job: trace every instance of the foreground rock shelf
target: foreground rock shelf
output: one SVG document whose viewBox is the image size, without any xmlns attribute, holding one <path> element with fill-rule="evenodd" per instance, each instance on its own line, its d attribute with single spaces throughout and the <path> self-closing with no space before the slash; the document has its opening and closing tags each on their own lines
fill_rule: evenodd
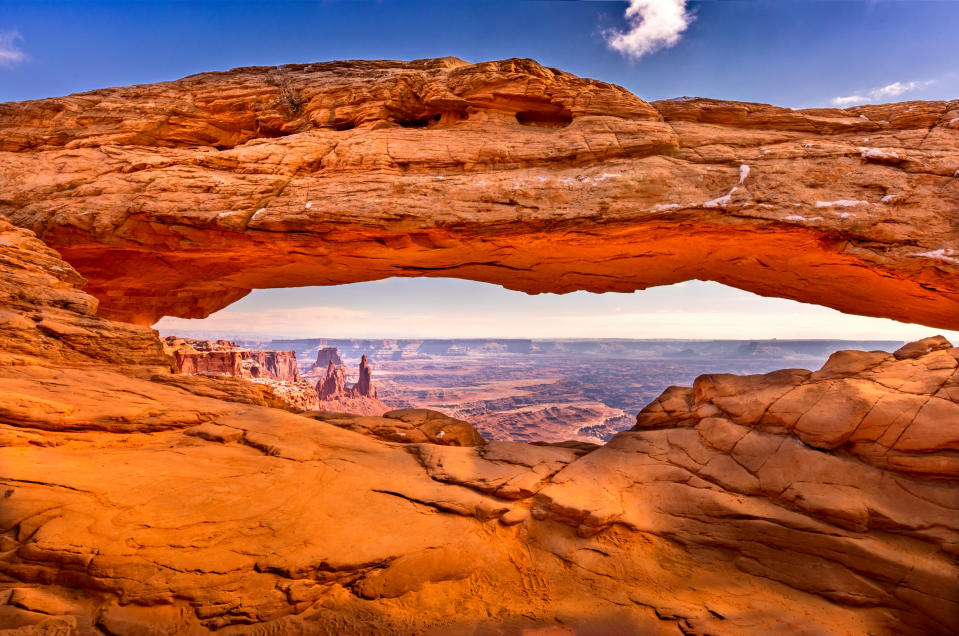
<svg viewBox="0 0 959 636">
<path fill-rule="evenodd" d="M 175 82 L 108 89 L 46 100 L 0 104 L 0 213 L 38 234 L 89 280 L 87 291 L 100 300 L 100 314 L 148 326 L 164 315 L 201 318 L 258 288 L 350 283 L 394 276 L 448 276 L 488 282 L 527 292 L 628 291 L 694 279 L 711 280 L 763 294 L 825 305 L 844 311 L 959 330 L 959 102 L 914 102 L 840 109 L 793 110 L 757 104 L 688 98 L 648 103 L 619 87 L 519 60 L 475 64 L 446 58 L 408 62 L 360 61 L 248 68 L 193 76 Z"/>
<path fill-rule="evenodd" d="M 702 376 L 691 389 L 673 388 L 641 413 L 634 428 L 603 446 L 484 442 L 467 423 L 422 411 L 396 411 L 379 418 L 328 413 L 296 414 L 272 407 L 268 388 L 231 378 L 174 375 L 152 330 L 100 319 L 76 272 L 31 234 L 0 219 L 0 342 L 0 486 L 0 628 L 23 634 L 106 634 L 511 633 L 552 626 L 560 633 L 672 634 L 949 633 L 959 630 L 959 491 L 956 480 L 959 445 L 959 350 L 940 338 L 923 340 L 895 352 L 837 352 L 820 371 L 787 370 L 763 376 Z"/>
</svg>

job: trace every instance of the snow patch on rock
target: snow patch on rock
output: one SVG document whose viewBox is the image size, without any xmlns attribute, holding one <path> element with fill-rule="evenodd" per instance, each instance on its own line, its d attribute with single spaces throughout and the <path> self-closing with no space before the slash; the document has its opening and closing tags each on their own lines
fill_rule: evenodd
<svg viewBox="0 0 959 636">
<path fill-rule="evenodd" d="M 861 205 L 868 205 L 868 201 L 858 200 L 838 200 L 834 201 L 818 201 L 814 204 L 816 208 L 831 207 L 851 207 Z"/>
<path fill-rule="evenodd" d="M 914 254 L 916 256 L 945 261 L 947 262 L 959 264 L 959 258 L 957 252 L 950 248 L 940 248 L 940 249 Z"/>
<path fill-rule="evenodd" d="M 651 209 L 651 213 L 660 213 L 673 210 L 678 209 L 683 206 L 679 204 L 658 204 Z"/>
<path fill-rule="evenodd" d="M 889 160 L 899 160 L 901 157 L 895 152 L 886 149 L 862 147 L 859 150 L 863 159 Z"/>
<path fill-rule="evenodd" d="M 708 208 L 712 208 L 723 207 L 729 205 L 731 201 L 732 194 L 736 192 L 738 188 L 734 186 L 731 191 L 726 195 L 717 198 L 703 203 L 703 207 Z"/>
</svg>

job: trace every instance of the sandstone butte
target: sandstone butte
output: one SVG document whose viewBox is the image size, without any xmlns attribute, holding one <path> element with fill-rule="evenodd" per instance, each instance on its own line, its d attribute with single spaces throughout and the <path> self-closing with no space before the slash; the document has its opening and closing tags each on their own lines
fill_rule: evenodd
<svg viewBox="0 0 959 636">
<path fill-rule="evenodd" d="M 529 291 L 622 290 L 698 277 L 854 312 L 956 327 L 957 103 L 917 103 L 805 112 L 699 99 L 648 104 L 621 89 L 518 60 L 474 65 L 443 59 L 413 62 L 350 62 L 236 71 L 0 107 L 0 207 L 0 270 L 0 628 L 16 634 L 495 634 L 951 634 L 959 630 L 959 348 L 930 337 L 892 353 L 839 351 L 819 371 L 788 369 L 761 376 L 709 375 L 667 391 L 638 415 L 636 426 L 603 445 L 485 442 L 468 423 L 428 411 L 393 411 L 376 416 L 287 411 L 268 387 L 234 378 L 176 375 L 150 323 L 161 315 L 205 315 L 256 287 L 341 283 L 393 275 L 458 275 Z"/>
<path fill-rule="evenodd" d="M 339 414 L 347 413 L 376 416 L 383 415 L 390 408 L 377 398 L 377 392 L 372 380 L 372 372 L 365 353 L 361 358 L 357 383 L 350 388 L 346 388 L 346 371 L 335 348 L 328 348 L 319 350 L 317 360 L 329 359 L 325 375 L 316 382 L 315 389 L 317 396 L 316 409 Z M 334 364 L 334 360 L 340 360 L 341 365 Z"/>
</svg>

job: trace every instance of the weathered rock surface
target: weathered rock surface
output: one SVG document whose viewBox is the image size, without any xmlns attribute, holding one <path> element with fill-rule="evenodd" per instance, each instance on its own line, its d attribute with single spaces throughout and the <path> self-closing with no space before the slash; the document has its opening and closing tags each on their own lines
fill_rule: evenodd
<svg viewBox="0 0 959 636">
<path fill-rule="evenodd" d="M 38 359 L 54 364 L 68 365 L 101 361 L 122 364 L 164 367 L 168 369 L 174 362 L 164 354 L 154 331 L 147 328 L 109 321 L 96 316 L 97 300 L 79 289 L 86 281 L 56 253 L 38 240 L 33 233 L 14 227 L 0 214 L 0 339 L 0 363 L 5 365 L 36 364 Z"/>
<path fill-rule="evenodd" d="M 352 397 L 362 397 L 377 398 L 377 393 L 372 381 L 372 371 L 365 354 L 361 358 L 359 366 L 359 375 L 357 383 L 351 389 L 351 393 Z"/>
<path fill-rule="evenodd" d="M 371 368 L 364 353 L 359 366 L 359 380 L 354 386 L 347 388 L 345 367 L 336 365 L 332 359 L 328 363 L 326 375 L 315 384 L 318 400 L 315 409 L 343 414 L 350 414 L 370 416 L 379 416 L 391 409 L 377 398 L 376 390 L 372 382 Z"/>
<path fill-rule="evenodd" d="M 308 373 L 325 373 L 330 363 L 336 366 L 344 366 L 344 363 L 340 356 L 336 347 L 319 347 L 316 359 L 309 369 Z"/>
<path fill-rule="evenodd" d="M 294 412 L 311 411 L 319 408 L 320 402 L 315 387 L 309 382 L 304 380 L 288 381 L 275 380 L 269 377 L 256 377 L 249 379 L 249 382 L 269 387 L 275 396 L 288 404 Z"/>
<path fill-rule="evenodd" d="M 688 426 L 759 431 L 773 435 L 792 435 L 811 448 L 834 451 L 877 467 L 917 477 L 959 481 L 959 349 L 940 336 L 908 344 L 894 353 L 850 351 L 837 351 L 819 371 L 783 370 L 764 375 L 742 376 L 719 374 L 700 376 L 692 388 L 672 387 L 638 415 L 635 430 Z"/>
<path fill-rule="evenodd" d="M 107 89 L 65 97 L 0 105 L 0 213 L 37 232 L 87 278 L 103 315 L 149 325 L 164 315 L 202 317 L 257 288 L 348 283 L 397 276 L 467 277 L 529 292 L 625 291 L 693 279 L 713 280 L 766 295 L 822 304 L 844 311 L 958 329 L 959 318 L 959 100 L 801 110 L 695 98 L 647 103 L 621 88 L 520 60 L 475 64 L 444 58 L 411 62 L 361 61 L 251 68 L 192 76 L 175 82 Z"/>
<path fill-rule="evenodd" d="M 596 450 L 504 442 L 444 447 L 442 438 L 410 439 L 416 431 L 428 433 L 435 414 L 402 411 L 381 419 L 318 413 L 307 417 L 269 408 L 205 398 L 98 365 L 64 372 L 37 366 L 29 378 L 0 365 L 0 387 L 52 403 L 51 391 L 104 392 L 76 405 L 69 422 L 5 414 L 0 419 L 0 482 L 5 497 L 0 512 L 0 598 L 5 599 L 0 627 L 108 633 L 335 633 L 514 633 L 553 626 L 565 633 L 667 634 L 950 633 L 956 631 L 958 502 L 955 480 L 870 464 L 854 454 L 812 448 L 791 432 L 770 432 L 716 415 L 691 423 L 660 421 L 656 428 L 626 432 Z M 119 436 L 103 426 L 102 405 L 132 409 L 135 401 L 153 400 L 151 415 Z M 941 348 L 897 361 L 922 363 L 912 381 L 931 371 L 926 359 L 955 349 Z M 409 436 L 400 444 L 384 441 L 385 420 Z M 835 359 L 823 371 L 836 373 Z"/>
<path fill-rule="evenodd" d="M 352 413 L 317 411 L 303 414 L 308 417 L 333 424 L 342 428 L 393 442 L 406 443 L 428 443 L 446 446 L 478 446 L 486 443 L 478 431 L 468 422 L 447 416 L 439 412 L 426 409 L 399 409 L 386 412 L 380 416 Z"/>
<path fill-rule="evenodd" d="M 346 375 L 345 368 L 337 365 L 331 360 L 327 366 L 326 374 L 324 378 L 316 383 L 316 389 L 320 400 L 334 400 L 341 397 L 345 397 L 347 393 L 346 384 Z"/>
<path fill-rule="evenodd" d="M 959 631 L 958 350 L 939 337 L 913 343 L 895 352 L 839 352 L 819 371 L 785 370 L 762 376 L 703 375 L 691 388 L 670 388 L 606 446 L 484 443 L 470 424 L 427 411 L 399 411 L 372 418 L 316 411 L 307 416 L 269 407 L 273 392 L 240 389 L 236 379 L 174 375 L 154 331 L 97 317 L 97 301 L 77 288 L 84 281 L 58 254 L 0 218 L 0 628 L 22 633 L 197 634 L 417 633 L 746 634 L 950 634 Z M 161 314 L 202 315 L 257 286 L 346 282 L 392 275 L 460 275 L 529 290 L 624 289 L 697 277 L 867 313 L 956 327 L 955 184 L 956 102 L 802 111 L 700 100 L 647 104 L 620 89 L 519 61 L 475 65 L 435 59 L 416 63 L 368 62 L 210 73 L 172 83 L 0 106 L 0 208 L 41 233 L 87 276 L 107 315 L 149 323 Z"/>
</svg>

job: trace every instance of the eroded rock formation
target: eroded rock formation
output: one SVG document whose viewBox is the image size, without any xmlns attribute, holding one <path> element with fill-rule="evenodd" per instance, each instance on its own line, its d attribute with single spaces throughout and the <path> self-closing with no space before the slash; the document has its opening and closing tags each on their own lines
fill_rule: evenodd
<svg viewBox="0 0 959 636">
<path fill-rule="evenodd" d="M 325 372 L 331 363 L 337 366 L 343 366 L 344 363 L 340 356 L 336 347 L 320 347 L 318 350 L 316 360 L 310 368 L 308 373 Z"/>
<path fill-rule="evenodd" d="M 363 397 L 376 398 L 377 394 L 376 390 L 372 382 L 372 372 L 365 353 L 361 358 L 359 366 L 359 375 L 357 383 L 350 389 L 354 397 Z"/>
<path fill-rule="evenodd" d="M 358 382 L 348 389 L 346 385 L 346 371 L 344 367 L 336 365 L 331 359 L 328 365 L 326 375 L 316 383 L 316 390 L 319 400 L 316 407 L 320 410 L 341 413 L 349 413 L 370 416 L 381 416 L 390 408 L 378 399 L 375 387 L 373 386 L 370 366 L 364 353 L 360 361 Z"/>
<path fill-rule="evenodd" d="M 245 380 L 268 388 L 268 397 L 263 401 L 255 400 L 251 403 L 275 406 L 273 397 L 295 412 L 316 410 L 319 406 L 317 392 L 313 385 L 300 377 L 294 351 L 250 350 L 239 346 L 234 342 L 223 340 L 211 341 L 168 336 L 163 339 L 163 350 L 174 358 L 175 369 L 178 374 L 213 376 L 228 376 Z M 166 379 L 166 383 L 174 383 L 179 386 L 199 389 L 205 385 L 213 390 L 213 396 L 223 399 L 231 399 L 216 394 L 220 391 L 216 382 L 185 381 Z M 245 395 L 248 391 L 240 391 Z M 227 396 L 234 392 L 228 391 Z"/>
<path fill-rule="evenodd" d="M 942 339 L 923 340 L 895 352 L 839 352 L 818 372 L 789 370 L 760 377 L 703 376 L 692 389 L 671 389 L 639 416 L 636 430 L 620 434 L 605 446 L 484 442 L 468 424 L 427 411 L 405 411 L 369 418 L 331 413 L 300 415 L 262 405 L 264 396 L 242 391 L 236 378 L 174 375 L 152 331 L 91 316 L 94 300 L 77 290 L 68 266 L 27 232 L 4 226 L 0 281 L 17 281 L 16 292 L 5 297 L 4 355 L 0 360 L 0 600 L 0 627 L 28 633 L 261 633 L 469 633 L 554 627 L 568 633 L 666 634 L 687 633 L 893 633 L 944 634 L 956 632 L 959 528 L 956 470 L 957 349 Z M 819 416 L 825 408 L 837 415 L 828 431 Z M 47 315 L 58 324 L 56 332 L 41 327 Z"/>
<path fill-rule="evenodd" d="M 90 297 L 76 271 L 29 232 L 0 221 L 0 626 L 27 633 L 517 633 L 525 629 L 608 634 L 951 634 L 959 630 L 958 350 L 939 337 L 894 352 L 839 352 L 819 371 L 787 370 L 761 376 L 704 375 L 690 388 L 671 388 L 639 415 L 636 426 L 605 445 L 484 442 L 469 423 L 422 411 L 391 412 L 382 417 L 282 411 L 272 389 L 229 377 L 176 375 L 153 330 L 107 320 L 112 315 L 148 324 L 163 314 L 204 315 L 258 286 L 329 284 L 397 275 L 458 275 L 530 291 L 623 290 L 697 277 L 869 314 L 957 327 L 955 102 L 801 111 L 697 99 L 647 104 L 621 89 L 520 61 L 471 65 L 449 59 L 408 63 L 353 62 L 205 74 L 176 82 L 0 106 L 0 211 L 37 230 L 89 279 Z"/>
<path fill-rule="evenodd" d="M 294 351 L 275 351 L 243 350 L 241 355 L 244 372 L 255 378 L 267 378 L 287 382 L 299 382 L 301 379 Z"/>
<path fill-rule="evenodd" d="M 346 396 L 347 392 L 346 385 L 346 377 L 345 368 L 337 365 L 330 361 L 327 367 L 327 371 L 325 377 L 317 383 L 316 388 L 320 400 L 331 400 Z"/>
<path fill-rule="evenodd" d="M 163 339 L 164 350 L 175 358 L 178 371 L 185 374 L 215 374 L 250 378 L 269 379 L 293 383 L 301 381 L 295 351 L 253 350 L 238 346 L 235 342 L 224 340 L 211 341 L 170 336 Z"/>
<path fill-rule="evenodd" d="M 692 279 L 713 280 L 759 293 L 827 305 L 849 313 L 888 317 L 952 329 L 959 329 L 959 101 L 798 110 L 704 99 L 645 102 L 619 87 L 519 60 L 475 64 L 444 58 L 411 62 L 363 61 L 247 68 L 192 76 L 175 82 L 107 89 L 60 98 L 0 105 L 0 213 L 37 232 L 84 275 L 103 315 L 149 325 L 164 315 L 202 317 L 261 287 L 340 284 L 396 276 L 439 276 L 475 279 L 529 292 L 626 291 Z"/>
<path fill-rule="evenodd" d="M 97 300 L 79 289 L 86 281 L 54 251 L 37 239 L 33 233 L 15 228 L 0 214 L 0 335 L 3 345 L 0 349 L 0 361 L 5 365 L 31 365 L 26 360 L 40 357 L 53 363 L 72 364 L 106 361 L 132 365 L 170 367 L 174 361 L 165 355 L 154 331 L 147 328 L 106 320 L 96 316 Z"/>
</svg>

